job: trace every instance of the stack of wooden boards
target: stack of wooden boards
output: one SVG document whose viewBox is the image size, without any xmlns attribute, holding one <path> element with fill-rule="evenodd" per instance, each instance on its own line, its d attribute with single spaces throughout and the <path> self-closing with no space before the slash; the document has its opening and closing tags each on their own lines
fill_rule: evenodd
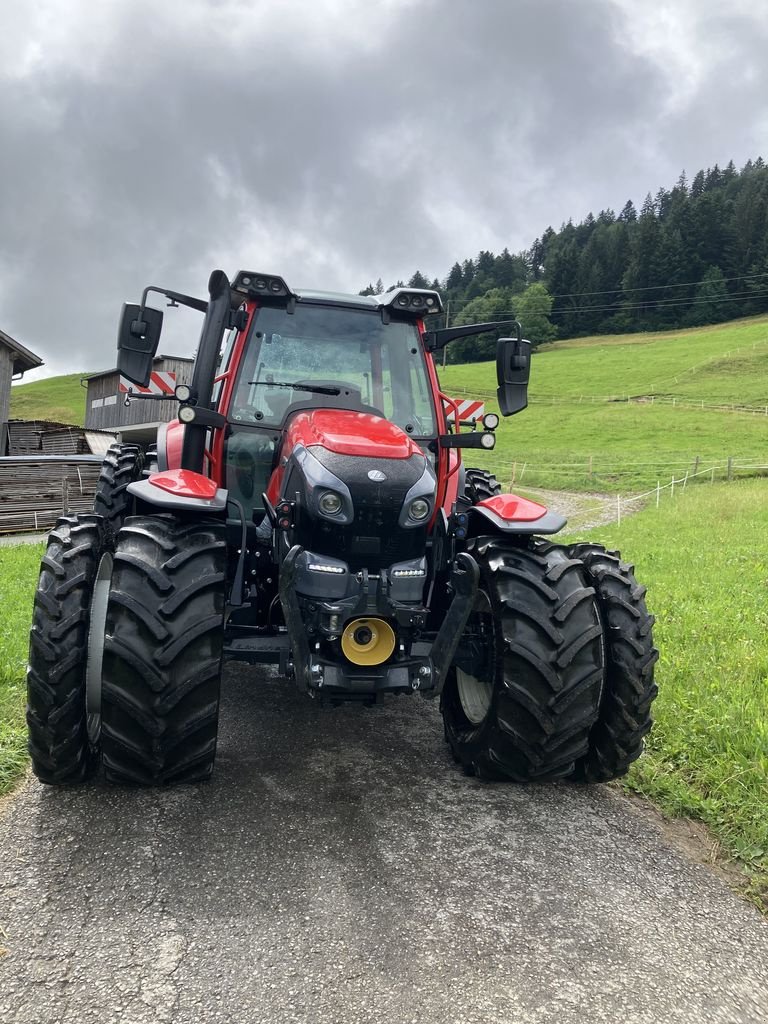
<svg viewBox="0 0 768 1024">
<path fill-rule="evenodd" d="M 0 533 L 48 531 L 60 515 L 91 511 L 102 460 L 100 455 L 62 455 L 58 456 L 14 456 L 0 459 Z"/>
</svg>

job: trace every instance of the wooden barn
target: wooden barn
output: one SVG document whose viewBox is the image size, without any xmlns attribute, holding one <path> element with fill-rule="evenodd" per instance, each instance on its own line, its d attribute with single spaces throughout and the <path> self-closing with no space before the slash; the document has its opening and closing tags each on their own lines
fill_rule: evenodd
<svg viewBox="0 0 768 1024">
<path fill-rule="evenodd" d="M 154 440 L 159 425 L 175 418 L 179 403 L 172 397 L 175 385 L 191 382 L 193 358 L 161 355 L 155 359 L 149 387 L 140 389 L 121 376 L 116 368 L 87 376 L 85 430 L 104 430 L 114 433 L 123 441 L 147 444 Z M 149 395 L 148 399 L 141 398 L 141 394 Z M 169 399 L 163 400 L 162 395 L 167 395 Z"/>
</svg>

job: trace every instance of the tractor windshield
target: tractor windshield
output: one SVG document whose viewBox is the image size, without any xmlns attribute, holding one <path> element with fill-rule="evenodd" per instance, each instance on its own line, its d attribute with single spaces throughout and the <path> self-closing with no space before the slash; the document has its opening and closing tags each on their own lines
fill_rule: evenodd
<svg viewBox="0 0 768 1024">
<path fill-rule="evenodd" d="M 436 431 L 430 386 L 418 330 L 414 324 L 398 322 L 383 325 L 379 312 L 299 303 L 291 316 L 283 309 L 263 308 L 258 311 L 244 360 L 240 367 L 229 418 L 238 422 L 279 427 L 289 412 L 299 408 L 337 406 L 350 407 L 381 415 L 415 437 L 431 437 Z"/>
</svg>

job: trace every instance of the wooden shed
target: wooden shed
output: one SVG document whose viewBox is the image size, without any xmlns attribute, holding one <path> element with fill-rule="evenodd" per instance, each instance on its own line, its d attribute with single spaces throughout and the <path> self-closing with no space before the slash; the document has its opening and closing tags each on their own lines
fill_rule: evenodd
<svg viewBox="0 0 768 1024">
<path fill-rule="evenodd" d="M 105 430 L 116 434 L 124 441 L 148 443 L 154 441 L 159 425 L 175 418 L 179 403 L 172 397 L 175 385 L 191 382 L 193 362 L 192 358 L 161 355 L 155 359 L 149 387 L 141 390 L 122 377 L 116 368 L 87 376 L 86 430 Z M 138 397 L 142 392 L 151 396 L 149 400 Z M 162 395 L 169 395 L 168 400 L 162 400 Z M 125 405 L 127 397 L 131 404 Z"/>
</svg>

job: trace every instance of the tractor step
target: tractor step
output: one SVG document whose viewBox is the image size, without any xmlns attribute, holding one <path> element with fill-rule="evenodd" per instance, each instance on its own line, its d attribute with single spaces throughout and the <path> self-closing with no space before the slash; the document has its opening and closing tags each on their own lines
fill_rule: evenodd
<svg viewBox="0 0 768 1024">
<path fill-rule="evenodd" d="M 255 635 L 226 637 L 224 646 L 223 655 L 225 660 L 245 662 L 251 664 L 278 664 L 290 654 L 290 642 L 287 632 L 286 634 L 263 636 Z"/>
</svg>

